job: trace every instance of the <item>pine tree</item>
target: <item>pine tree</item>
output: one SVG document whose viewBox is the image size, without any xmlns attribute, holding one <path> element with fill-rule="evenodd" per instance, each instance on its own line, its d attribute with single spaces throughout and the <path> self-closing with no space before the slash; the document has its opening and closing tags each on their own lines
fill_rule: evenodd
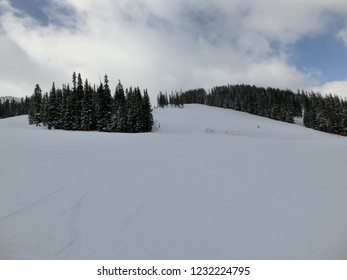
<svg viewBox="0 0 347 280">
<path fill-rule="evenodd" d="M 2 100 L 0 98 L 0 119 L 4 117 L 3 110 Z M 29 119 L 30 121 L 30 118 Z"/>
<path fill-rule="evenodd" d="M 141 92 L 139 88 L 138 87 L 134 89 L 134 102 L 133 106 L 135 114 L 135 133 L 144 132 L 145 130 L 145 119 L 143 107 L 143 102 Z"/>
<path fill-rule="evenodd" d="M 64 117 L 63 100 L 63 92 L 61 89 L 57 89 L 56 92 L 56 113 L 57 118 L 54 125 L 56 129 L 63 129 L 64 127 Z"/>
<path fill-rule="evenodd" d="M 42 120 L 41 112 L 42 106 L 42 91 L 39 85 L 37 83 L 34 90 L 34 93 L 31 106 L 32 110 L 32 120 L 34 125 L 38 126 L 41 124 Z M 30 119 L 29 117 L 29 121 L 30 123 Z"/>
<path fill-rule="evenodd" d="M 28 113 L 28 117 L 29 125 L 33 125 L 35 122 L 35 118 L 34 101 L 34 95 L 32 95 L 29 100 L 30 100 L 30 103 Z M 2 116 L 4 117 L 4 115 L 2 112 Z"/>
<path fill-rule="evenodd" d="M 57 127 L 58 119 L 58 111 L 59 107 L 57 99 L 56 88 L 55 90 L 55 85 L 53 82 L 52 88 L 50 92 L 48 103 L 47 114 L 47 125 L 48 129 L 55 128 Z"/>
<path fill-rule="evenodd" d="M 67 130 L 73 130 L 74 128 L 74 114 L 73 116 L 74 108 L 74 102 L 73 98 L 69 85 L 67 85 L 67 87 L 65 89 L 65 106 L 64 125 L 64 129 Z"/>
<path fill-rule="evenodd" d="M 82 114 L 81 118 L 82 124 L 82 130 L 83 130 L 87 131 L 92 130 L 93 120 L 93 92 L 91 87 L 88 83 L 88 80 L 85 81 L 84 91 L 84 95 L 82 105 Z"/>
<path fill-rule="evenodd" d="M 77 84 L 75 92 L 75 105 L 74 122 L 75 130 L 80 130 L 82 127 L 81 118 L 82 120 L 82 106 L 84 95 L 83 82 L 81 76 L 81 75 L 79 72 L 77 79 Z M 75 76 L 76 76 L 75 72 L 74 75 Z"/>
<path fill-rule="evenodd" d="M 76 72 L 73 72 L 72 79 L 72 88 L 70 96 L 71 107 L 72 123 L 72 130 L 76 130 L 78 129 L 77 118 L 78 118 L 77 115 L 77 77 Z"/>
<path fill-rule="evenodd" d="M 165 95 L 161 92 L 160 92 L 157 98 L 158 107 L 160 107 L 164 108 L 164 107 L 168 106 L 169 103 L 168 98 L 166 93 Z"/>
<path fill-rule="evenodd" d="M 132 87 L 130 87 L 129 90 L 126 90 L 126 94 L 127 112 L 127 132 L 131 133 L 135 133 L 136 129 L 136 116 L 135 99 L 136 101 L 135 95 L 133 91 Z"/>
<path fill-rule="evenodd" d="M 149 94 L 148 96 L 147 88 L 144 92 L 143 101 L 143 112 L 145 121 L 144 132 L 148 132 L 152 131 L 152 129 L 154 122 L 152 112 L 152 107 L 150 101 Z M 176 100 L 176 104 L 180 104 L 180 100 Z M 176 98 L 178 98 L 178 94 L 177 93 Z"/>
<path fill-rule="evenodd" d="M 338 96 L 334 96 L 336 97 L 333 97 L 333 102 L 334 106 L 332 111 L 330 112 L 332 113 L 334 118 L 333 125 L 333 132 L 339 134 L 345 129 L 345 115 L 341 100 L 340 99 Z"/>
<path fill-rule="evenodd" d="M 324 101 L 326 101 L 321 95 L 317 96 L 317 100 L 314 111 L 315 111 L 315 117 L 316 129 L 320 130 L 321 131 L 327 132 L 328 130 L 329 123 L 330 121 L 326 113 L 326 108 L 324 107 L 328 104 Z"/>
<path fill-rule="evenodd" d="M 120 81 L 119 82 L 116 88 L 114 99 L 114 113 L 112 121 L 112 131 L 119 132 L 127 132 L 127 122 L 126 105 L 126 101 L 123 86 Z"/>
<path fill-rule="evenodd" d="M 107 75 L 105 75 L 104 80 L 104 84 L 105 85 L 101 84 L 100 85 L 97 92 L 98 94 L 98 102 L 97 123 L 97 127 L 98 131 L 110 131 L 111 126 L 112 104 L 112 99 L 110 90 L 108 84 L 108 79 Z"/>
<path fill-rule="evenodd" d="M 91 130 L 97 130 L 97 121 L 98 103 L 99 103 L 98 99 L 98 95 L 95 83 L 92 88 L 90 86 L 91 92 L 92 90 L 93 101 L 92 118 L 92 123 Z"/>
<path fill-rule="evenodd" d="M 42 124 L 45 126 L 47 126 L 48 120 L 48 105 L 49 97 L 47 92 L 43 95 L 42 100 L 41 114 L 42 118 Z"/>
</svg>

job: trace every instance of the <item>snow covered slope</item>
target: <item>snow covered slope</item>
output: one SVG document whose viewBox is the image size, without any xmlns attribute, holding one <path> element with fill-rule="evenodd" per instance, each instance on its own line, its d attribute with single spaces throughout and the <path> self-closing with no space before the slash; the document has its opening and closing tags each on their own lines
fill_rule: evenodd
<svg viewBox="0 0 347 280">
<path fill-rule="evenodd" d="M 347 188 L 346 179 L 347 139 L 313 131 L 298 125 L 283 123 L 243 113 L 198 105 L 186 105 L 184 109 L 156 109 L 153 113 L 160 131 L 146 134 L 116 134 L 92 132 L 68 132 L 28 126 L 26 116 L 0 120 L 0 259 L 347 259 Z"/>
</svg>

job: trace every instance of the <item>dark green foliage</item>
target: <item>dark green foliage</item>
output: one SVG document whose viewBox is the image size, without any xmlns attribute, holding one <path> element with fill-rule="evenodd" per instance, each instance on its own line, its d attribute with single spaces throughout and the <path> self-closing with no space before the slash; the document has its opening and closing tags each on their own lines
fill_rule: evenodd
<svg viewBox="0 0 347 280">
<path fill-rule="evenodd" d="M 107 132 L 150 132 L 153 125 L 152 109 L 147 91 L 146 89 L 143 97 L 139 88 L 126 90 L 127 94 L 127 99 L 122 85 L 119 80 L 114 98 L 112 98 L 107 75 L 104 78 L 104 83 L 101 83 L 97 89 L 89 84 L 87 79 L 82 85 L 81 75 L 74 73 L 72 77 L 73 86 L 71 91 L 69 85 L 65 86 L 61 89 L 56 89 L 54 82 L 50 94 L 46 93 L 43 98 L 41 90 L 37 84 L 34 94 L 30 99 L 29 118 L 29 123 L 40 125 L 41 123 L 49 128 L 71 130 L 82 130 L 86 131 L 97 130 Z M 1 111 L 4 106 L 0 103 Z"/>
<path fill-rule="evenodd" d="M 63 88 L 63 95 L 65 95 L 65 101 L 64 108 L 65 106 L 64 121 L 64 129 L 67 130 L 73 130 L 75 126 L 74 123 L 74 100 L 73 95 L 70 89 L 69 85 L 66 86 L 68 87 Z"/>
<path fill-rule="evenodd" d="M 152 112 L 152 107 L 150 101 L 149 94 L 148 96 L 147 88 L 144 92 L 143 101 L 143 111 L 144 123 L 145 121 L 143 132 L 150 132 L 152 129 L 154 122 Z"/>
<path fill-rule="evenodd" d="M 182 93 L 179 94 L 177 91 L 176 93 L 172 93 L 169 97 L 169 102 L 171 106 L 179 107 L 183 107 L 184 105 L 182 95 Z"/>
<path fill-rule="evenodd" d="M 59 119 L 59 106 L 56 89 L 55 90 L 55 85 L 53 82 L 52 88 L 49 95 L 47 111 L 47 125 L 48 129 L 55 128 L 57 128 L 57 124 Z"/>
<path fill-rule="evenodd" d="M 346 131 L 346 111 L 342 100 L 336 96 L 329 95 L 324 97 L 319 94 L 311 93 L 304 98 L 304 126 L 325 132 L 337 134 L 344 134 Z"/>
<path fill-rule="evenodd" d="M 45 93 L 42 98 L 41 116 L 42 120 L 42 124 L 45 126 L 47 126 L 48 122 L 48 106 L 49 98 L 48 93 Z"/>
<path fill-rule="evenodd" d="M 130 89 L 126 91 L 127 116 L 127 131 L 133 133 L 146 132 L 150 132 L 152 128 L 153 124 L 152 108 L 151 107 L 147 90 L 144 91 L 144 95 L 142 98 L 141 92 L 139 88 L 133 88 L 135 89 L 130 88 Z"/>
<path fill-rule="evenodd" d="M 120 81 L 119 82 L 116 88 L 114 99 L 114 107 L 112 121 L 112 131 L 117 132 L 127 132 L 127 112 L 125 95 L 124 91 L 123 86 Z"/>
<path fill-rule="evenodd" d="M 127 108 L 127 132 L 134 133 L 136 130 L 135 125 L 136 127 L 136 114 L 135 116 L 136 105 L 134 104 L 136 100 L 134 91 L 133 90 L 131 86 L 129 90 L 126 90 L 126 101 L 128 105 Z"/>
<path fill-rule="evenodd" d="M 84 95 L 83 82 L 81 76 L 81 75 L 79 72 L 77 79 L 77 86 L 75 92 L 74 91 L 75 96 L 75 100 L 74 119 L 74 129 L 76 130 L 80 130 L 82 127 L 82 110 Z M 75 74 L 74 76 L 77 74 L 73 73 Z"/>
<path fill-rule="evenodd" d="M 193 103 L 202 104 L 206 104 L 206 93 L 205 89 L 200 88 L 200 89 L 189 90 L 183 93 L 178 94 L 178 97 L 176 92 L 175 96 L 176 94 L 175 98 L 172 98 L 173 101 L 182 104 L 189 104 Z"/>
<path fill-rule="evenodd" d="M 81 125 L 81 129 L 85 131 L 88 131 L 93 130 L 93 96 L 93 90 L 89 84 L 87 79 L 85 82 L 83 99 L 82 102 Z"/>
<path fill-rule="evenodd" d="M 35 116 L 33 103 L 33 95 L 31 99 L 30 100 L 30 104 L 32 105 L 29 105 L 28 116 L 29 125 L 33 125 L 35 121 L 35 117 L 33 116 Z"/>
<path fill-rule="evenodd" d="M 13 117 L 15 116 L 24 115 L 29 113 L 30 105 L 30 100 L 31 99 L 26 96 L 25 98 L 19 98 L 21 99 L 11 97 L 1 98 L 0 99 L 0 119 L 3 118 Z M 33 120 L 31 120 L 31 123 L 33 123 Z"/>
<path fill-rule="evenodd" d="M 54 124 L 54 128 L 57 129 L 63 129 L 64 127 L 64 112 L 63 103 L 64 105 L 63 98 L 63 92 L 61 89 L 57 89 L 56 92 L 56 96 L 55 107 L 53 111 L 55 112 Z"/>
<path fill-rule="evenodd" d="M 100 84 L 97 91 L 98 102 L 97 113 L 97 130 L 100 131 L 109 131 L 111 130 L 112 108 L 112 99 L 110 90 L 108 84 L 108 79 L 107 75 L 105 75 L 104 80 L 104 84 Z"/>
<path fill-rule="evenodd" d="M 42 110 L 42 91 L 39 85 L 38 84 L 35 86 L 34 93 L 31 98 L 29 116 L 29 123 L 36 124 L 34 125 L 38 126 L 41 124 L 42 120 L 41 112 Z"/>
<path fill-rule="evenodd" d="M 166 93 L 165 96 L 161 91 L 157 97 L 157 99 L 158 107 L 162 107 L 163 108 L 169 105 L 169 101 Z"/>
<path fill-rule="evenodd" d="M 134 102 L 129 106 L 133 106 L 135 119 L 135 131 L 136 133 L 145 131 L 145 123 L 143 105 L 143 101 L 140 89 L 139 88 L 135 88 L 134 91 Z"/>
</svg>

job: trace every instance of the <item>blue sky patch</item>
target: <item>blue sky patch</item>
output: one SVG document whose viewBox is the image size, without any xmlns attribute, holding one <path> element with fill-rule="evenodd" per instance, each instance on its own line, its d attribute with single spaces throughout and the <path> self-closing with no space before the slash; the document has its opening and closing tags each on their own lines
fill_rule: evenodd
<svg viewBox="0 0 347 280">
<path fill-rule="evenodd" d="M 29 16 L 41 25 L 46 26 L 50 24 L 63 27 L 74 27 L 76 24 L 75 15 L 75 11 L 70 7 L 58 5 L 52 1 L 46 0 L 12 0 L 11 5 L 20 12 L 23 16 Z"/>
<path fill-rule="evenodd" d="M 48 0 L 24 0 L 26 1 L 20 0 L 12 0 L 11 3 L 12 6 L 19 11 L 24 15 L 27 15 L 33 18 L 39 22 L 44 25 L 46 25 L 50 22 L 48 17 L 43 10 L 44 7 L 48 4 Z"/>
<path fill-rule="evenodd" d="M 309 38 L 305 38 L 299 41 L 294 47 L 294 62 L 299 69 L 305 72 L 308 70 L 314 72 L 315 70 L 321 72 L 321 82 L 326 82 L 330 80 L 342 80 L 347 78 L 347 52 L 346 47 L 342 41 L 338 39 L 336 35 L 332 33 L 328 33 L 317 37 Z"/>
</svg>

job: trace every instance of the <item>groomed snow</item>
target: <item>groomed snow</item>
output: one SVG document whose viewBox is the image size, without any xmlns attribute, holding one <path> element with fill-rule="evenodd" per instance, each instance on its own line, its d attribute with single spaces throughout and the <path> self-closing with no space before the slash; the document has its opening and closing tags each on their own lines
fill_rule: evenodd
<svg viewBox="0 0 347 280">
<path fill-rule="evenodd" d="M 170 108 L 153 110 L 159 131 L 145 134 L 118 134 L 91 132 L 71 132 L 47 129 L 28 125 L 26 116 L 0 120 L 0 259 L 347 259 L 347 187 L 346 180 L 347 138 L 316 132 L 299 125 L 283 123 L 239 112 L 198 105 L 186 105 L 184 109 Z"/>
</svg>

